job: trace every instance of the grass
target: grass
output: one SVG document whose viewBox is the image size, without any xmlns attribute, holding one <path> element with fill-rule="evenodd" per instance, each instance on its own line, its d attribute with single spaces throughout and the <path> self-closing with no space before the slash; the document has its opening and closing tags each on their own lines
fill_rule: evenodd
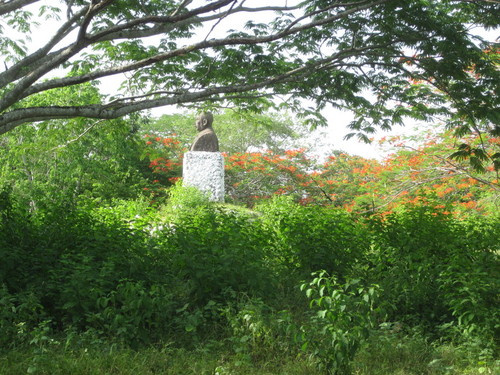
<svg viewBox="0 0 500 375">
<path fill-rule="evenodd" d="M 301 354 L 293 355 L 270 351 L 267 355 L 263 356 L 260 349 L 257 357 L 250 353 L 235 353 L 230 348 L 207 344 L 191 350 L 173 347 L 169 345 L 145 348 L 136 351 L 102 343 L 97 346 L 72 348 L 65 348 L 61 345 L 40 346 L 14 350 L 0 354 L 0 375 L 36 374 L 41 375 L 159 375 L 324 375 L 310 358 Z M 353 375 L 500 375 L 500 361 L 472 359 L 470 349 L 444 344 L 439 346 L 433 345 L 419 335 L 407 336 L 384 333 L 373 337 L 358 354 L 353 365 Z"/>
<path fill-rule="evenodd" d="M 301 358 L 293 358 L 285 357 L 270 361 L 255 363 L 250 362 L 247 358 L 227 353 L 213 353 L 200 350 L 185 351 L 181 349 L 157 348 L 150 348 L 137 351 L 126 350 L 122 349 L 118 350 L 102 351 L 93 350 L 61 351 L 53 350 L 38 354 L 27 351 L 14 351 L 0 357 L 0 375 L 34 374 L 45 375 L 96 375 L 100 374 L 139 375 L 151 375 L 155 374 L 170 375 L 227 375 L 231 374 L 268 375 L 281 374 L 296 375 L 317 374 L 313 364 Z"/>
<path fill-rule="evenodd" d="M 409 335 L 385 331 L 381 331 L 370 339 L 363 349 L 359 351 L 356 357 L 354 366 L 356 375 L 482 375 L 500 375 L 500 360 L 493 360 L 491 353 L 485 354 L 484 349 L 469 344 L 455 345 L 448 343 L 435 343 L 416 333 Z"/>
</svg>

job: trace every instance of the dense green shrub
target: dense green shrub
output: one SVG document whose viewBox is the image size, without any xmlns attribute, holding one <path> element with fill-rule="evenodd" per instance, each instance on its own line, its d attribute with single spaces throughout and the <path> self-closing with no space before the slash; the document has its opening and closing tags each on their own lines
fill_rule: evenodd
<svg viewBox="0 0 500 375">
<path fill-rule="evenodd" d="M 2 290 L 0 298 L 4 313 L 0 317 L 0 336 L 13 338 L 20 324 L 28 330 L 35 327 L 43 321 L 48 321 L 50 328 L 59 331 L 70 328 L 82 331 L 91 329 L 100 334 L 130 344 L 158 339 L 160 335 L 172 326 L 170 315 L 175 308 L 171 291 L 174 278 L 169 274 L 168 258 L 160 255 L 162 250 L 154 246 L 144 230 L 131 228 L 129 222 L 84 206 L 79 209 L 68 212 L 62 207 L 55 207 L 52 212 L 40 213 L 26 217 L 21 211 L 3 210 L 0 237 L 0 254 L 5 261 L 1 263 L 0 271 Z M 18 233 L 19 228 L 26 228 L 22 233 Z M 4 229 L 18 228 L 13 231 Z"/>
<path fill-rule="evenodd" d="M 483 336 L 485 342 L 498 336 L 498 311 L 499 295 L 498 258 L 500 231 L 498 218 L 490 218 L 479 216 L 462 219 L 446 214 L 431 206 L 409 206 L 382 219 L 378 218 L 371 220 L 371 229 L 374 240 L 374 250 L 371 254 L 371 267 L 368 274 L 371 279 L 381 284 L 384 290 L 383 299 L 393 306 L 391 320 L 402 321 L 411 326 L 420 325 L 427 331 L 440 336 L 451 334 L 457 325 L 463 333 L 476 332 Z"/>
<path fill-rule="evenodd" d="M 303 349 L 312 353 L 327 374 L 338 375 L 350 375 L 352 362 L 362 343 L 367 340 L 375 324 L 376 302 L 379 292 L 379 287 L 375 285 L 364 287 L 359 279 L 348 280 L 345 284 L 339 283 L 336 278 L 328 275 L 325 271 L 312 274 L 314 278 L 310 281 L 301 285 L 301 289 L 305 291 L 307 297 L 311 300 L 310 306 L 317 313 L 312 315 L 309 323 L 302 327 L 304 344 Z"/>
<path fill-rule="evenodd" d="M 93 202 L 87 202 L 71 212 L 55 206 L 52 212 L 39 213 L 29 222 L 18 212 L 3 210 L 2 228 L 23 224 L 28 229 L 23 233 L 1 231 L 2 251 L 5 261 L 1 266 L 2 303 L 9 311 L 20 312 L 30 301 L 36 314 L 3 314 L 0 329 L 12 336 L 20 323 L 34 327 L 46 320 L 50 328 L 59 331 L 70 329 L 79 332 L 91 331 L 98 336 L 129 345 L 135 345 L 161 340 L 176 332 L 201 330 L 212 321 L 222 319 L 217 311 L 241 293 L 272 300 L 276 282 L 275 275 L 264 252 L 265 236 L 254 215 L 245 215 L 237 211 L 211 204 L 196 196 L 171 199 L 175 204 L 165 209 L 166 222 L 160 222 L 157 213 L 140 202 L 117 201 L 112 205 L 100 207 Z"/>
<path fill-rule="evenodd" d="M 278 259 L 283 264 L 287 266 L 287 272 L 299 270 L 302 276 L 308 275 L 312 272 L 323 269 L 343 280 L 349 276 L 362 260 L 370 246 L 370 241 L 368 233 L 364 226 L 357 222 L 354 217 L 344 211 L 330 208 L 298 205 L 288 197 L 277 197 L 273 200 L 255 208 L 262 213 L 262 224 L 269 237 L 267 241 L 267 252 Z"/>
<path fill-rule="evenodd" d="M 33 271 L 30 267 L 23 266 L 30 263 L 30 249 L 34 244 L 34 237 L 33 233 L 35 229 L 31 217 L 24 211 L 18 207 L 9 190 L 4 190 L 0 192 L 0 284 L 4 283 L 8 290 L 14 293 L 24 291 L 25 281 Z"/>
<path fill-rule="evenodd" d="M 230 344 L 245 359 L 245 351 L 263 357 L 267 350 L 295 355 L 306 338 L 323 360 L 330 357 L 333 332 L 343 342 L 361 343 L 363 336 L 342 336 L 346 332 L 360 332 L 373 323 L 361 319 L 366 293 L 362 289 L 371 284 L 381 285 L 380 304 L 387 308 L 390 322 L 396 322 L 406 329 L 416 327 L 435 338 L 457 340 L 461 343 L 472 343 L 484 357 L 492 358 L 498 338 L 498 262 L 500 219 L 492 217 L 455 218 L 429 206 L 408 207 L 385 217 L 358 218 L 346 212 L 318 207 L 303 207 L 281 197 L 266 203 L 254 211 L 209 202 L 203 195 L 175 186 L 168 206 L 156 208 L 141 200 L 132 201 L 116 200 L 103 207 L 95 201 L 81 201 L 76 209 L 55 206 L 50 210 L 31 213 L 20 208 L 9 193 L 0 196 L 0 347 L 24 345 L 52 335 L 81 335 L 133 347 L 167 341 L 190 346 L 208 337 Z M 326 314 L 323 318 L 310 321 L 306 297 L 299 292 L 300 281 L 318 269 L 326 269 L 331 276 L 317 278 L 328 283 L 313 296 L 317 307 Z M 347 364 L 356 352 L 348 344 L 345 348 Z M 334 295 L 339 297 L 337 305 L 325 302 Z"/>
<path fill-rule="evenodd" d="M 471 216 L 464 220 L 460 221 L 461 231 L 459 235 L 461 242 L 450 255 L 439 276 L 440 290 L 443 295 L 444 302 L 453 315 L 453 320 L 442 327 L 448 332 L 458 334 L 462 342 L 473 344 L 476 348 L 489 349 L 491 358 L 491 352 L 500 341 L 500 292 L 500 266 L 499 262 L 500 246 L 500 217 Z"/>
<path fill-rule="evenodd" d="M 227 295 L 228 290 L 247 293 L 265 298 L 272 296 L 275 282 L 275 276 L 266 256 L 265 249 L 266 235 L 260 228 L 260 223 L 252 217 L 241 212 L 214 205 L 199 206 L 195 211 L 179 206 L 175 209 L 184 211 L 170 225 L 164 242 L 170 252 L 168 255 L 172 263 L 172 268 L 178 277 L 186 282 L 193 304 L 203 304 L 211 300 L 219 301 Z"/>
</svg>

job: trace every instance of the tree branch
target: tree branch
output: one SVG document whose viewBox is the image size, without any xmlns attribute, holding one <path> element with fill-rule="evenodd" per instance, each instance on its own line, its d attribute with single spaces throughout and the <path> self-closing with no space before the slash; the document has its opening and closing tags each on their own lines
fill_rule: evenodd
<svg viewBox="0 0 500 375">
<path fill-rule="evenodd" d="M 151 16 L 139 18 L 121 25 L 118 25 L 107 29 L 94 35 L 90 39 L 94 42 L 118 39 L 116 35 L 120 35 L 119 39 L 128 38 L 124 32 L 138 26 L 145 25 L 149 23 L 160 24 L 169 24 L 174 25 L 180 22 L 187 20 L 195 21 L 195 18 L 201 14 L 216 11 L 233 2 L 235 0 L 221 0 L 178 15 L 166 16 Z M 154 30 L 154 32 L 147 35 L 143 34 L 141 35 L 137 34 L 137 30 L 132 30 L 136 32 L 133 38 L 157 35 L 161 32 L 163 32 L 161 28 L 151 28 L 146 30 L 142 30 L 140 31 Z M 221 18 L 220 13 L 213 18 Z"/>
<path fill-rule="evenodd" d="M 0 5 L 0 16 L 19 9 L 27 5 L 40 1 L 41 0 L 14 0 L 10 1 L 4 2 Z"/>
<path fill-rule="evenodd" d="M 92 0 L 90 6 L 81 23 L 76 42 L 76 44 L 84 43 L 87 38 L 87 29 L 90 23 L 95 16 L 104 9 L 111 4 L 115 0 Z"/>
<path fill-rule="evenodd" d="M 37 121 L 42 121 L 53 118 L 59 119 L 64 118 L 83 117 L 105 119 L 111 119 L 120 117 L 136 111 L 144 110 L 162 106 L 201 101 L 209 99 L 214 100 L 217 95 L 248 92 L 264 88 L 270 88 L 278 83 L 283 83 L 293 79 L 293 77 L 299 76 L 306 71 L 311 70 L 320 69 L 321 65 L 347 53 L 343 51 L 328 58 L 287 72 L 282 74 L 264 79 L 262 81 L 250 84 L 243 84 L 210 88 L 199 91 L 191 92 L 174 92 L 171 96 L 152 99 L 147 99 L 136 101 L 136 99 L 143 97 L 131 97 L 130 100 L 122 100 L 107 104 L 97 104 L 81 106 L 66 106 L 36 107 L 15 109 L 0 115 L 0 135 L 23 123 Z M 151 96 L 158 95 L 158 93 L 152 93 L 146 96 Z"/>
<path fill-rule="evenodd" d="M 22 73 L 33 65 L 43 65 L 51 57 L 63 51 L 64 49 L 58 51 L 51 55 L 47 56 L 48 52 L 73 30 L 76 28 L 76 21 L 82 17 L 88 10 L 87 6 L 78 12 L 69 20 L 63 24 L 47 44 L 33 53 L 12 66 L 11 68 L 4 72 L 0 73 L 0 88 L 22 77 Z"/>
<path fill-rule="evenodd" d="M 60 145 L 51 149 L 50 152 L 66 147 L 71 144 L 77 142 L 91 130 L 95 127 L 95 126 L 107 120 L 98 120 L 100 121 L 96 121 L 89 126 L 81 133 L 76 137 L 75 138 L 68 141 L 62 145 Z"/>
<path fill-rule="evenodd" d="M 160 62 L 196 51 L 210 48 L 233 45 L 248 45 L 263 44 L 278 40 L 283 38 L 317 26 L 329 23 L 371 6 L 388 1 L 389 0 L 381 0 L 359 7 L 350 9 L 323 20 L 312 22 L 308 24 L 302 25 L 273 34 L 259 37 L 234 38 L 230 38 L 206 40 L 195 44 L 161 54 L 156 55 L 124 66 L 112 68 L 104 70 L 99 70 L 83 75 L 52 80 L 38 84 L 26 89 L 22 95 L 18 95 L 18 100 L 38 92 L 59 87 L 84 83 L 105 77 L 132 71 Z M 370 46 L 356 50 L 360 52 L 375 48 Z M 0 100 L 0 108 L 6 108 Z M 353 49 L 348 51 L 355 51 Z"/>
</svg>

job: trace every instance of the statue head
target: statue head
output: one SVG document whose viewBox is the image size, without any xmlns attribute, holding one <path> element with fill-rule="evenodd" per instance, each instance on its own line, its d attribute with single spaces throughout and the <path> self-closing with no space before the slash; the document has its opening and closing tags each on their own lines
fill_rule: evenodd
<svg viewBox="0 0 500 375">
<path fill-rule="evenodd" d="M 208 128 L 211 128 L 213 121 L 213 117 L 212 113 L 208 112 L 202 112 L 198 117 L 196 121 L 196 127 L 198 131 L 201 131 Z"/>
<path fill-rule="evenodd" d="M 218 138 L 212 128 L 213 118 L 212 113 L 208 112 L 202 112 L 198 117 L 196 121 L 196 126 L 198 133 L 190 149 L 192 151 L 200 151 L 219 152 Z"/>
</svg>

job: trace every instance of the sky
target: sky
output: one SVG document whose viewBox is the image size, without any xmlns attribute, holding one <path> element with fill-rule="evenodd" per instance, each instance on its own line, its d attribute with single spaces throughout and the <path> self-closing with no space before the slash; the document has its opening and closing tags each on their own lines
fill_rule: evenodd
<svg viewBox="0 0 500 375">
<path fill-rule="evenodd" d="M 316 138 L 318 150 L 316 152 L 320 157 L 334 150 L 340 150 L 350 154 L 358 155 L 367 158 L 372 158 L 381 159 L 386 155 L 377 146 L 377 141 L 371 144 L 367 144 L 358 140 L 354 137 L 348 140 L 344 139 L 346 135 L 351 132 L 346 126 L 353 120 L 353 115 L 349 112 L 330 109 L 325 109 L 322 114 L 328 121 L 328 126 L 325 128 L 318 128 L 313 132 L 312 137 Z M 382 136 L 382 130 L 375 137 Z"/>
<path fill-rule="evenodd" d="M 331 154 L 331 151 L 336 150 L 344 151 L 349 154 L 358 155 L 366 158 L 382 160 L 392 152 L 379 146 L 379 140 L 385 137 L 415 134 L 418 130 L 418 124 L 413 120 L 407 119 L 405 126 L 395 126 L 391 131 L 385 131 L 380 129 L 376 129 L 376 133 L 372 135 L 373 141 L 369 144 L 358 140 L 355 136 L 346 141 L 345 136 L 353 131 L 346 126 L 354 119 L 353 113 L 330 108 L 326 108 L 322 113 L 328 121 L 328 126 L 323 128 L 318 128 L 311 136 L 316 139 L 318 139 L 317 144 L 318 149 L 314 152 L 320 157 Z"/>
</svg>

